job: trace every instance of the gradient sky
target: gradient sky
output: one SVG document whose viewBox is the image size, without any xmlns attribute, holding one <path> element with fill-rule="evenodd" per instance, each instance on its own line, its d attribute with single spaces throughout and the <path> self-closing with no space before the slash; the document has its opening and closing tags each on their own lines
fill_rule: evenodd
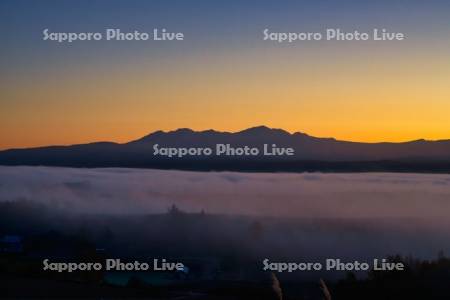
<svg viewBox="0 0 450 300">
<path fill-rule="evenodd" d="M 357 141 L 401 141 L 417 139 L 450 139 L 450 1 L 328 1 L 322 0 L 300 1 L 173 1 L 70 1 L 64 0 L 44 1 L 0 0 L 0 149 L 59 144 L 71 144 L 104 140 L 122 142 L 138 138 L 152 131 L 189 127 L 197 130 L 210 129 L 234 131 L 262 124 L 291 131 L 302 131 L 311 135 Z M 275 31 L 322 31 L 326 28 L 366 31 L 379 28 L 405 33 L 408 40 L 396 42 L 300 42 L 293 44 L 279 44 L 262 40 L 265 27 Z M 184 32 L 184 42 L 123 42 L 97 41 L 60 44 L 42 40 L 42 31 L 45 27 L 55 32 L 104 32 L 105 28 L 148 31 L 158 28 Z"/>
</svg>

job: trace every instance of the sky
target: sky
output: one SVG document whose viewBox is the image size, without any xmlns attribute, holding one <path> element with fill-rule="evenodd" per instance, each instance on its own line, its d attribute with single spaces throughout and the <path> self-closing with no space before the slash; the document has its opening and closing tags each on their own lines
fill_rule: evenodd
<svg viewBox="0 0 450 300">
<path fill-rule="evenodd" d="M 236 131 L 259 125 L 285 129 L 291 132 L 301 131 L 315 136 L 367 142 L 413 140 L 422 138 L 433 140 L 450 138 L 450 1 L 330 1 L 231 1 L 181 0 L 128 1 L 84 0 L 24 1 L 0 0 L 0 149 L 83 143 L 97 141 L 125 142 L 136 139 L 153 131 L 187 127 L 197 130 L 214 129 L 224 131 Z M 408 37 L 403 41 L 307 41 L 281 44 L 271 41 L 262 41 L 264 28 L 277 32 L 322 32 L 327 28 L 340 28 L 347 31 L 371 32 L 375 27 L 403 33 Z M 155 28 L 184 33 L 185 41 L 179 42 L 131 41 L 80 41 L 69 44 L 43 40 L 42 31 L 47 28 L 52 32 L 103 32 L 107 28 L 119 28 L 123 31 L 151 32 Z"/>
</svg>

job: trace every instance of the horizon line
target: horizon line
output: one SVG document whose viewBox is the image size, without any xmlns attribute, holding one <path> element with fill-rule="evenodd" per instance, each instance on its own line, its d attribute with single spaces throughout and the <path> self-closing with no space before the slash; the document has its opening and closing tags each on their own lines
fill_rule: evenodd
<svg viewBox="0 0 450 300">
<path fill-rule="evenodd" d="M 450 141 L 450 137 L 442 139 L 428 139 L 422 138 L 400 141 L 357 141 L 353 140 L 339 139 L 329 136 L 316 136 L 300 131 L 289 131 L 282 128 L 270 127 L 266 125 L 258 125 L 235 131 L 222 131 L 210 128 L 208 129 L 200 129 L 198 130 L 187 127 L 180 127 L 169 130 L 155 130 L 143 136 L 123 142 L 121 142 L 110 140 L 102 140 L 73 143 L 59 144 L 47 144 L 24 147 L 18 147 L 0 148 L 0 151 L 27 149 L 53 147 L 66 147 L 80 145 L 100 143 L 109 143 L 122 145 L 137 141 L 157 133 L 161 133 L 168 134 L 183 130 L 188 130 L 194 133 L 204 133 L 211 132 L 227 134 L 238 134 L 253 129 L 263 129 L 273 131 L 282 131 L 291 136 L 293 136 L 297 134 L 319 139 L 332 139 L 339 142 L 344 142 L 368 144 L 401 144 L 421 141 L 428 142 L 437 142 Z"/>
</svg>

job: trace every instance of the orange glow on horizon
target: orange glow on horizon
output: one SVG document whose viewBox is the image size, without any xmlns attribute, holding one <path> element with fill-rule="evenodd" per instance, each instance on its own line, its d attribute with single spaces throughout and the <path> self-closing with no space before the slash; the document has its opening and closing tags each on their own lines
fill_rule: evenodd
<svg viewBox="0 0 450 300">
<path fill-rule="evenodd" d="M 450 77 L 450 62 L 444 54 L 431 57 L 419 52 L 402 55 L 384 54 L 350 55 L 336 52 L 331 58 L 321 53 L 307 52 L 295 57 L 279 52 L 221 53 L 206 57 L 183 57 L 171 62 L 138 61 L 112 65 L 77 65 L 70 68 L 56 68 L 25 76 L 13 81 L 3 77 L 0 85 L 3 100 L 0 115 L 0 149 L 84 143 L 98 141 L 125 142 L 136 139 L 156 130 L 172 130 L 184 127 L 200 130 L 212 129 L 233 132 L 260 125 L 284 129 L 290 132 L 300 131 L 315 136 L 362 142 L 405 141 L 423 138 L 431 140 L 450 139 L 450 87 L 447 82 Z"/>
</svg>

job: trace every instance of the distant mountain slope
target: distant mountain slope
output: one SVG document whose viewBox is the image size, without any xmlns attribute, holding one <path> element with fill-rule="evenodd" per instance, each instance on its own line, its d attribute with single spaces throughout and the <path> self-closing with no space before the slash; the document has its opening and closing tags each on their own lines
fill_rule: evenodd
<svg viewBox="0 0 450 300">
<path fill-rule="evenodd" d="M 92 167 L 135 167 L 207 170 L 268 171 L 392 171 L 419 172 L 450 172 L 450 140 L 432 141 L 419 140 L 401 143 L 363 143 L 340 141 L 330 138 L 317 138 L 298 132 L 292 134 L 280 129 L 271 129 L 264 126 L 260 126 L 233 133 L 210 130 L 197 132 L 186 128 L 168 132 L 157 131 L 134 141 L 123 144 L 104 142 L 67 146 L 55 146 L 25 149 L 13 149 L 0 151 L 0 165 L 34 165 Z M 161 147 L 204 147 L 216 148 L 216 144 L 229 144 L 233 147 L 256 147 L 262 151 L 263 144 L 275 144 L 279 147 L 292 147 L 296 154 L 292 156 L 245 156 L 186 156 L 182 158 L 153 155 L 153 147 L 156 143 Z"/>
</svg>

